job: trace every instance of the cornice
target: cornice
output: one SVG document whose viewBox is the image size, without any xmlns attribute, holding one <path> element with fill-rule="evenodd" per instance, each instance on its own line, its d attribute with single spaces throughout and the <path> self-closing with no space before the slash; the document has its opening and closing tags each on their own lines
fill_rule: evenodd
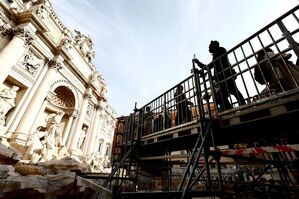
<svg viewBox="0 0 299 199">
<path fill-rule="evenodd" d="M 18 25 L 22 24 L 26 24 L 31 23 L 35 26 L 38 31 L 43 33 L 48 31 L 47 26 L 34 12 L 30 11 L 27 11 L 23 12 L 18 15 L 17 16 L 16 22 Z"/>
</svg>

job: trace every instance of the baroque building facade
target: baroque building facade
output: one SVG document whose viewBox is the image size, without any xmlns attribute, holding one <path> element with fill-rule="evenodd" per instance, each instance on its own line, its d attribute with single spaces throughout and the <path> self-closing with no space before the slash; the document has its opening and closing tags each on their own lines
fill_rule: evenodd
<svg viewBox="0 0 299 199">
<path fill-rule="evenodd" d="M 68 155 L 76 157 L 89 157 L 85 160 L 101 161 L 108 160 L 110 154 L 116 117 L 113 109 L 109 104 L 105 95 L 107 91 L 106 83 L 101 74 L 96 69 L 92 62 L 95 55 L 91 38 L 75 30 L 75 35 L 65 27 L 55 13 L 49 0 L 0 0 L 0 125 L 0 132 L 1 142 L 8 144 L 23 154 L 25 159 L 36 161 L 44 161 L 61 157 Z"/>
</svg>

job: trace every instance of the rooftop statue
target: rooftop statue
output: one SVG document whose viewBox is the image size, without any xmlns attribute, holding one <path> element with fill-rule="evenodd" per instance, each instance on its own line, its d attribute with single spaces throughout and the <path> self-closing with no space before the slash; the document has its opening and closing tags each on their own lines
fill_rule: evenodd
<svg viewBox="0 0 299 199">
<path fill-rule="evenodd" d="M 81 33 L 80 31 L 74 30 L 75 31 L 77 35 L 76 34 L 74 41 L 75 39 L 75 44 L 78 45 L 79 49 L 80 49 L 83 56 L 88 59 L 89 62 L 93 61 L 92 60 L 95 56 L 95 51 L 93 49 L 93 44 L 92 40 L 90 36 L 86 36 Z"/>
</svg>

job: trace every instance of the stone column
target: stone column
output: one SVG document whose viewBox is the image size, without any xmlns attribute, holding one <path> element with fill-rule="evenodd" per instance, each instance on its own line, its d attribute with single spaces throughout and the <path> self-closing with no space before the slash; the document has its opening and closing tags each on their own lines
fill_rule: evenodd
<svg viewBox="0 0 299 199">
<path fill-rule="evenodd" d="M 66 145 L 67 138 L 69 137 L 71 128 L 72 125 L 74 120 L 75 114 L 71 114 L 66 125 L 63 136 L 63 145 Z"/>
<path fill-rule="evenodd" d="M 30 130 L 32 126 L 34 121 L 31 119 L 33 118 L 37 115 L 46 97 L 50 87 L 50 85 L 56 74 L 58 70 L 62 69 L 62 65 L 56 60 L 50 60 L 48 64 L 49 68 L 40 84 L 35 94 L 27 108 L 16 130 L 16 132 L 20 133 L 24 133 L 27 134 Z"/>
<path fill-rule="evenodd" d="M 43 102 L 39 111 L 38 111 L 37 115 L 36 115 L 33 117 L 30 118 L 33 120 L 33 124 L 30 129 L 30 132 L 34 132 L 38 126 L 37 126 L 38 124 L 36 123 L 39 116 L 41 116 L 44 112 L 47 106 L 48 102 L 48 101 L 47 97 L 46 97 Z"/>
<path fill-rule="evenodd" d="M 36 81 L 32 86 L 32 87 L 27 90 L 23 97 L 24 99 L 21 100 L 18 106 L 20 107 L 18 110 L 18 112 L 12 122 L 10 126 L 8 131 L 11 132 L 15 132 L 18 125 L 22 118 L 24 113 L 25 113 L 27 107 L 34 96 L 34 94 L 38 88 L 38 87 L 46 73 L 48 69 L 47 67 L 43 67 L 41 72 L 39 73 Z"/>
<path fill-rule="evenodd" d="M 70 148 L 74 150 L 78 149 L 77 148 L 77 143 L 79 139 L 80 134 L 82 129 L 83 124 L 86 113 L 89 100 L 91 97 L 91 88 L 87 88 L 86 93 L 85 91 L 83 102 L 80 110 L 78 116 L 77 121 L 75 125 L 73 135 L 71 141 Z"/>
<path fill-rule="evenodd" d="M 75 128 L 75 124 L 77 123 L 78 119 L 78 111 L 76 110 L 74 110 L 73 114 L 74 120 L 73 118 L 73 122 L 72 124 L 68 135 L 66 139 L 66 145 L 69 149 L 72 141 L 72 139 L 73 138 L 75 131 L 76 133 Z"/>
<path fill-rule="evenodd" d="M 101 106 L 99 102 L 96 107 L 96 112 L 94 117 L 93 124 L 84 149 L 84 153 L 88 155 L 94 152 L 94 146 L 96 142 L 98 130 L 100 117 L 102 107 L 101 109 Z"/>
<path fill-rule="evenodd" d="M 19 27 L 13 30 L 14 37 L 0 52 L 0 64 L 1 68 L 0 79 L 0 83 L 3 83 L 4 81 L 7 77 L 11 69 L 18 61 L 29 47 L 31 44 L 33 40 L 33 38 L 29 31 L 28 31 L 23 28 Z"/>
</svg>

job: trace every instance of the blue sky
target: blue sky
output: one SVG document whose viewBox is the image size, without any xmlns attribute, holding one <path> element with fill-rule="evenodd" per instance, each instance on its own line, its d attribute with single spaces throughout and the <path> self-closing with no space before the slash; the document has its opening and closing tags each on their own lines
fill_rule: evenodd
<svg viewBox="0 0 299 199">
<path fill-rule="evenodd" d="M 91 36 L 95 46 L 96 56 L 93 62 L 97 69 L 103 76 L 107 83 L 108 89 L 107 97 L 109 102 L 115 110 L 118 116 L 127 115 L 133 111 L 135 101 L 141 107 L 190 75 L 193 54 L 204 63 L 208 63 L 212 60 L 208 50 L 208 46 L 211 40 L 217 40 L 228 50 L 236 45 L 254 33 L 298 4 L 299 0 L 52 0 L 52 5 L 56 13 L 67 28 L 73 32 L 74 29 L 79 30 L 82 34 Z"/>
</svg>

